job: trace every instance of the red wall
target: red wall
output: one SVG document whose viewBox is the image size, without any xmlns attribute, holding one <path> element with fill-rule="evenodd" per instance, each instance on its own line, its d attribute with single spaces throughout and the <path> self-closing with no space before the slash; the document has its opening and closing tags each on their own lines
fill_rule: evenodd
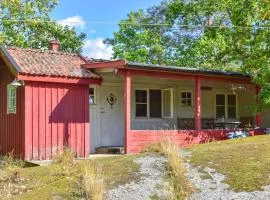
<svg viewBox="0 0 270 200">
<path fill-rule="evenodd" d="M 39 160 L 50 159 L 60 151 L 62 150 L 64 145 L 68 145 L 77 155 L 79 157 L 87 157 L 89 153 L 89 106 L 88 93 L 89 89 L 87 85 L 64 84 L 58 83 L 28 82 L 25 82 L 25 105 L 26 109 L 25 118 L 26 118 L 25 123 L 26 136 L 25 141 L 26 153 L 25 160 Z"/>
<path fill-rule="evenodd" d="M 167 131 L 161 130 L 132 130 L 128 133 L 130 134 L 129 139 L 128 153 L 137 153 L 143 150 L 144 147 L 152 143 L 155 143 L 159 141 L 165 140 L 169 140 L 173 142 L 182 147 L 186 147 L 193 144 L 197 144 L 204 143 L 226 139 L 226 135 L 229 130 L 203 130 L 199 131 L 195 130 L 165 130 Z"/>
<path fill-rule="evenodd" d="M 171 141 L 175 143 L 181 147 L 186 147 L 190 146 L 194 144 L 199 144 L 217 141 L 223 140 L 227 140 L 227 133 L 232 130 L 217 130 L 214 129 L 212 130 L 165 130 L 167 131 L 161 130 L 129 130 L 129 140 L 127 150 L 128 153 L 138 153 L 142 151 L 146 146 L 160 141 L 167 140 Z M 249 133 L 250 136 L 254 136 L 266 134 L 263 129 L 258 129 L 256 130 L 250 130 Z"/>
<path fill-rule="evenodd" d="M 20 86 L 17 90 L 17 110 L 16 114 L 7 114 L 7 84 L 11 83 L 14 79 L 14 77 L 9 70 L 2 60 L 0 60 L 0 154 L 6 154 L 12 151 L 19 156 L 24 157 L 24 113 L 24 88 Z"/>
</svg>

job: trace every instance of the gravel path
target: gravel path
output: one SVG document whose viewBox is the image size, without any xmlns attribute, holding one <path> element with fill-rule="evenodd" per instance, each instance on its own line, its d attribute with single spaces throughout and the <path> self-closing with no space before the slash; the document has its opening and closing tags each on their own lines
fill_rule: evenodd
<svg viewBox="0 0 270 200">
<path fill-rule="evenodd" d="M 190 180 L 194 187 L 198 189 L 198 192 L 193 193 L 191 197 L 192 200 L 265 200 L 270 199 L 270 186 L 265 187 L 263 191 L 245 192 L 235 192 L 231 190 L 228 184 L 224 183 L 225 176 L 222 174 L 217 172 L 213 169 L 207 167 L 203 169 L 204 173 L 199 172 L 198 168 L 194 168 L 188 163 L 186 163 L 187 174 L 186 175 Z M 183 156 L 190 156 L 186 151 Z M 208 179 L 201 177 L 207 175 Z M 182 154 L 183 155 L 183 151 Z"/>
<path fill-rule="evenodd" d="M 165 164 L 168 160 L 164 157 L 154 156 L 148 156 L 135 159 L 134 162 L 140 165 L 140 173 L 142 177 L 139 181 L 133 181 L 124 185 L 121 185 L 113 189 L 108 191 L 106 199 L 111 200 L 147 200 L 152 198 L 150 197 L 156 196 L 160 199 L 164 199 L 164 195 L 169 194 L 165 191 L 166 183 L 164 183 L 165 173 Z"/>
</svg>

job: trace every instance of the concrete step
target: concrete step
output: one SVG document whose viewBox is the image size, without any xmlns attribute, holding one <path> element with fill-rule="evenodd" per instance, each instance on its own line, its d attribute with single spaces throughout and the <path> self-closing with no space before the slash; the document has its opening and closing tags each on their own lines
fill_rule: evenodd
<svg viewBox="0 0 270 200">
<path fill-rule="evenodd" d="M 97 148 L 96 149 L 96 154 L 123 154 L 125 153 L 124 148 L 125 147 L 99 147 Z"/>
</svg>

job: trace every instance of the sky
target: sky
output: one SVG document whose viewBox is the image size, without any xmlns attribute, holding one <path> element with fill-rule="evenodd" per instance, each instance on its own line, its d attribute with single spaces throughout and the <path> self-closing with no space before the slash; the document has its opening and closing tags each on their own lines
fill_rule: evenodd
<svg viewBox="0 0 270 200">
<path fill-rule="evenodd" d="M 53 11 L 51 14 L 51 17 L 56 20 L 63 25 L 67 25 L 72 26 L 76 28 L 77 32 L 83 32 L 87 34 L 87 39 L 85 42 L 83 49 L 83 54 L 89 57 L 94 58 L 98 58 L 109 59 L 112 55 L 113 51 L 111 46 L 103 44 L 104 39 L 113 37 L 113 33 L 117 31 L 118 29 L 117 23 L 122 19 L 126 18 L 128 13 L 140 9 L 145 9 L 153 5 L 155 5 L 161 2 L 161 0 L 59 0 L 59 4 Z M 90 23 L 93 22 L 110 22 L 105 24 L 101 23 Z"/>
</svg>

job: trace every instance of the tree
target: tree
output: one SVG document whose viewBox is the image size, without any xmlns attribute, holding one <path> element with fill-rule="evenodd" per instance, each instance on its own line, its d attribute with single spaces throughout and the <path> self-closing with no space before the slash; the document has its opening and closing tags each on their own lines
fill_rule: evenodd
<svg viewBox="0 0 270 200">
<path fill-rule="evenodd" d="M 47 49 L 49 42 L 53 39 L 57 39 L 61 44 L 61 50 L 68 52 L 81 52 L 82 46 L 86 36 L 84 33 L 77 35 L 77 34 L 74 28 L 67 27 L 63 27 L 63 26 L 50 19 L 49 14 L 52 10 L 58 3 L 58 0 L 2 0 L 0 3 L 0 44 L 8 46 L 14 46 L 26 48 L 38 48 Z"/>
<path fill-rule="evenodd" d="M 173 64 L 178 66 L 228 70 L 236 70 L 251 73 L 255 83 L 259 84 L 262 88 L 260 95 L 264 105 L 270 105 L 270 16 L 270 0 L 222 0 L 173 0 L 166 1 L 145 11 L 141 11 L 130 13 L 127 19 L 121 21 L 119 25 L 119 31 L 114 34 L 114 38 L 106 41 L 113 45 L 114 53 L 114 58 L 124 58 L 131 61 L 136 61 L 157 64 Z M 151 51 L 153 47 L 161 48 L 153 55 Z"/>
</svg>

